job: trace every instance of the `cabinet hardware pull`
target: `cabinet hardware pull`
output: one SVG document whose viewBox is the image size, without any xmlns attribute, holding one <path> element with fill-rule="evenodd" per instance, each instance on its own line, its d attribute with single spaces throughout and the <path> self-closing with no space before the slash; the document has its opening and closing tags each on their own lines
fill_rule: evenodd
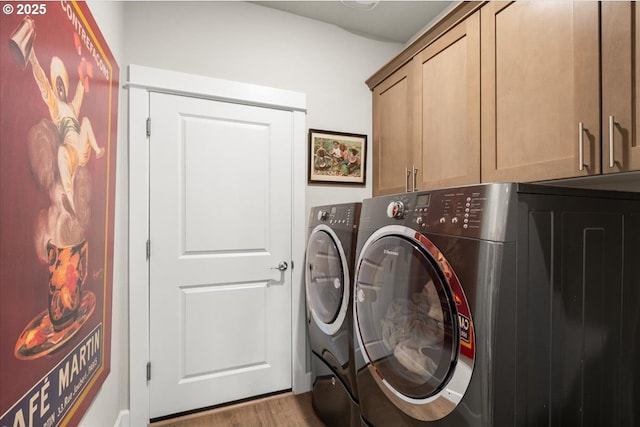
<svg viewBox="0 0 640 427">
<path fill-rule="evenodd" d="M 407 168 L 405 168 L 406 173 L 405 182 L 405 192 L 409 192 L 409 180 L 411 173 L 411 171 Z"/>
<path fill-rule="evenodd" d="M 412 191 L 417 191 L 417 173 L 419 169 L 415 167 L 415 165 L 412 166 L 413 182 L 413 187 Z"/>
<path fill-rule="evenodd" d="M 579 160 L 578 158 L 579 164 L 579 171 L 583 171 L 585 166 L 587 166 L 584 162 L 584 154 L 583 139 L 584 127 L 583 122 L 579 122 Z"/>
<path fill-rule="evenodd" d="M 609 119 L 609 166 L 610 168 L 614 168 L 615 164 L 614 153 L 614 123 L 615 125 L 614 116 L 610 114 Z"/>
</svg>

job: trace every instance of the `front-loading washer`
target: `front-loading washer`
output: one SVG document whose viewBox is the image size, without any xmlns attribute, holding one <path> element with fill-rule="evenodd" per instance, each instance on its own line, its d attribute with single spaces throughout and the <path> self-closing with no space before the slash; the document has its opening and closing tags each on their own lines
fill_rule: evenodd
<svg viewBox="0 0 640 427">
<path fill-rule="evenodd" d="M 354 303 L 356 372 L 363 426 L 386 427 L 480 427 L 618 425 L 632 426 L 640 424 L 638 377 L 640 316 L 640 194 L 571 189 L 530 184 L 496 183 L 379 197 L 363 201 L 358 238 Z"/>
<path fill-rule="evenodd" d="M 307 325 L 311 354 L 311 364 L 313 376 L 312 397 L 313 408 L 320 419 L 328 426 L 344 427 L 357 426 L 360 422 L 360 415 L 353 359 L 354 354 L 353 317 L 353 276 L 357 235 L 361 204 L 357 202 L 313 207 L 310 213 L 306 254 L 305 281 L 308 318 Z"/>
</svg>

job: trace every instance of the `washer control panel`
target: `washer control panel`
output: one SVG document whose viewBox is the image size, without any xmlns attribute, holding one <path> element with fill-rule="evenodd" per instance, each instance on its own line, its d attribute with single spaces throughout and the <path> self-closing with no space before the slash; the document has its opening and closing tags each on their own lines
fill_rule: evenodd
<svg viewBox="0 0 640 427">
<path fill-rule="evenodd" d="M 501 231 L 496 229 L 505 226 L 508 208 L 513 190 L 511 184 L 484 184 L 438 190 L 401 194 L 387 197 L 385 204 L 388 223 L 392 224 L 396 221 L 419 231 L 463 235 L 471 237 L 487 237 Z"/>
<path fill-rule="evenodd" d="M 432 232 L 439 229 L 449 231 L 453 228 L 458 228 L 462 230 L 479 229 L 482 223 L 487 198 L 483 191 L 483 186 L 474 190 L 466 188 L 454 189 L 447 191 L 435 191 L 431 193 L 423 193 L 416 196 L 416 204 L 412 211 L 414 222 L 422 229 L 430 228 Z"/>
</svg>

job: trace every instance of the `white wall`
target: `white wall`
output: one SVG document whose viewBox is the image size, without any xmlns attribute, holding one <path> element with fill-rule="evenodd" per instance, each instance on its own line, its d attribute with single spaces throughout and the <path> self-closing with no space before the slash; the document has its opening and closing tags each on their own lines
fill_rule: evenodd
<svg viewBox="0 0 640 427">
<path fill-rule="evenodd" d="M 371 195 L 371 151 L 372 95 L 364 81 L 401 50 L 402 45 L 375 41 L 354 35 L 337 27 L 276 10 L 244 2 L 126 2 L 126 39 L 125 60 L 127 64 L 143 65 L 274 87 L 306 93 L 308 110 L 307 128 L 341 131 L 368 135 L 367 187 L 310 186 L 307 190 L 307 208 L 320 204 L 360 200 Z"/>
<path fill-rule="evenodd" d="M 121 113 L 126 103 L 126 92 L 120 89 L 119 98 L 119 108 L 116 181 L 113 292 L 113 310 L 111 356 L 111 371 L 98 394 L 81 421 L 79 426 L 88 427 L 101 427 L 122 425 L 119 416 L 121 411 L 128 407 L 128 288 L 127 265 L 128 254 L 127 241 L 127 215 L 128 205 L 127 188 L 128 184 L 127 171 L 126 117 Z M 120 68 L 120 82 L 124 81 L 126 70 L 123 63 L 124 51 L 124 6 L 121 2 L 89 1 L 88 6 L 98 25 Z"/>
<path fill-rule="evenodd" d="M 307 186 L 306 208 L 322 204 L 360 200 L 371 195 L 371 94 L 364 81 L 401 50 L 402 45 L 375 41 L 351 34 L 337 27 L 245 2 L 93 1 L 87 3 L 121 69 L 121 83 L 126 82 L 126 70 L 130 63 L 303 92 L 307 95 L 307 127 L 364 134 L 368 135 L 367 187 Z M 126 91 L 121 90 L 116 185 L 116 201 L 111 372 L 80 424 L 81 427 L 128 427 L 129 385 L 127 241 L 128 179 Z"/>
</svg>

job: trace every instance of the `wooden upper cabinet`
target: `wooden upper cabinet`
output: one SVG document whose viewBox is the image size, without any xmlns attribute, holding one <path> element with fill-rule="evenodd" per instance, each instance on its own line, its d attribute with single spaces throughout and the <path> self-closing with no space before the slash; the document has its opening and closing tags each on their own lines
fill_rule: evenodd
<svg viewBox="0 0 640 427">
<path fill-rule="evenodd" d="M 640 170 L 640 136 L 638 132 L 640 124 L 640 81 L 640 32 L 637 27 L 640 23 L 640 10 L 635 2 L 610 2 L 606 1 L 601 3 L 602 27 L 602 112 L 603 146 L 602 173 L 609 173 L 634 170 Z"/>
<path fill-rule="evenodd" d="M 599 92 L 599 4 L 595 2 L 498 2 L 486 4 L 481 10 L 481 64 L 482 70 L 481 93 L 482 159 L 481 178 L 483 182 L 500 181 L 531 181 L 597 174 L 601 171 Z"/>
<path fill-rule="evenodd" d="M 413 58 L 415 92 L 413 114 L 414 136 L 413 159 L 414 181 L 413 190 L 421 190 L 476 183 L 480 183 L 480 12 L 477 11 L 447 32 Z"/>
<path fill-rule="evenodd" d="M 412 92 L 413 82 L 410 63 L 402 67 L 373 89 L 373 196 L 406 192 L 410 183 L 410 168 L 412 153 Z"/>
</svg>

